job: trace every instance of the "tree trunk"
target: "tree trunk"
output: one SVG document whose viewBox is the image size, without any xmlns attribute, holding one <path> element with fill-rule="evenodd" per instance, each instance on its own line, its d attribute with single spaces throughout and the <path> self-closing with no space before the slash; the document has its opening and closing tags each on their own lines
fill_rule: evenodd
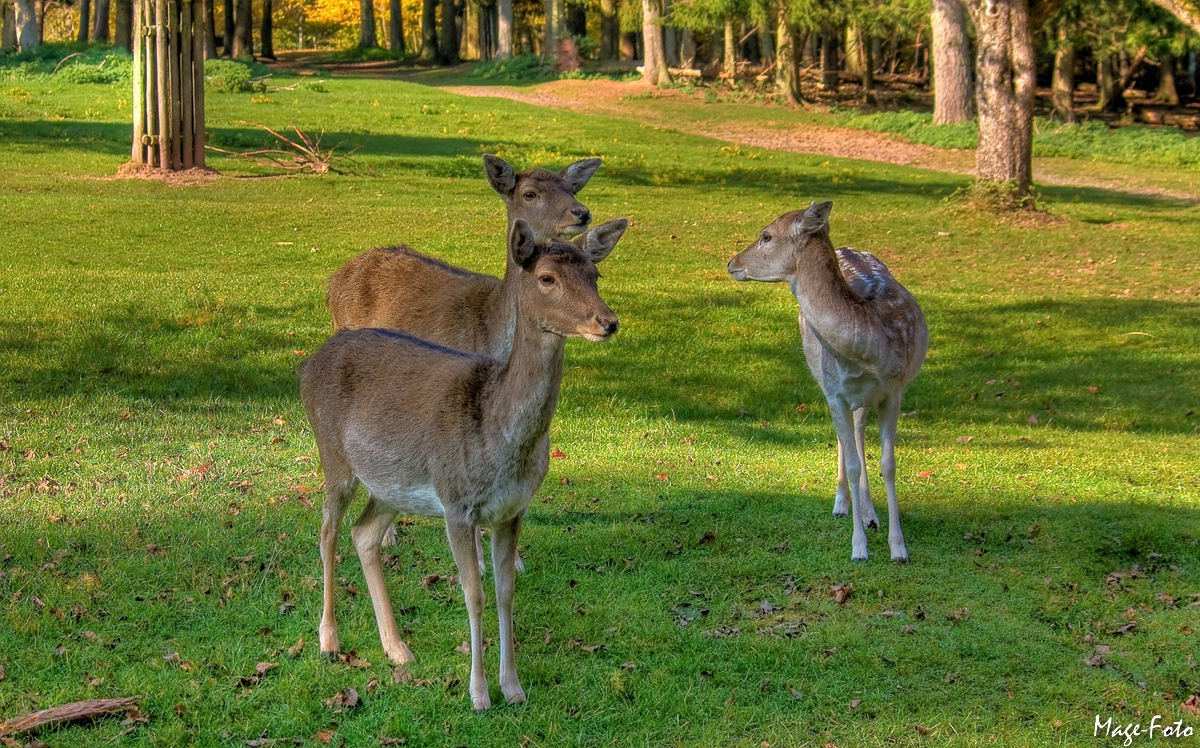
<svg viewBox="0 0 1200 748">
<path fill-rule="evenodd" d="M 0 36 L 0 52 L 10 53 L 16 50 L 17 46 L 16 18 L 15 9 L 12 0 L 0 0 Z"/>
<path fill-rule="evenodd" d="M 263 6 L 260 33 L 261 57 L 266 59 L 275 60 L 276 56 L 273 49 L 273 7 L 272 0 L 263 0 Z"/>
<path fill-rule="evenodd" d="M 830 21 L 822 21 L 821 26 L 821 34 L 822 38 L 821 53 L 822 88 L 827 91 L 834 92 L 838 91 L 839 81 L 838 50 L 838 34 L 837 29 Z"/>
<path fill-rule="evenodd" d="M 564 0 L 544 0 L 545 14 L 545 23 L 543 57 L 543 61 L 552 68 L 557 69 L 559 55 L 564 25 Z"/>
<path fill-rule="evenodd" d="M 620 32 L 617 0 L 601 0 L 600 5 L 600 60 L 605 61 L 616 60 L 619 56 L 619 42 Z"/>
<path fill-rule="evenodd" d="M 644 47 L 643 72 L 643 80 L 655 87 L 670 85 L 671 79 L 664 52 L 662 28 L 660 22 L 662 11 L 662 0 L 642 0 L 643 18 L 643 43 Z"/>
<path fill-rule="evenodd" d="M 376 31 L 376 23 L 373 0 L 360 0 L 360 33 L 359 46 L 363 49 L 373 49 L 378 47 Z"/>
<path fill-rule="evenodd" d="M 90 34 L 91 0 L 79 0 L 79 26 L 77 36 L 77 41 L 85 43 L 89 41 Z"/>
<path fill-rule="evenodd" d="M 204 0 L 137 0 L 134 10 L 133 121 L 132 164 L 163 170 L 179 170 L 205 166 L 204 142 L 205 138 L 204 115 L 203 35 L 206 24 Z"/>
<path fill-rule="evenodd" d="M 226 58 L 232 57 L 233 53 L 235 33 L 236 32 L 235 19 L 235 11 L 234 0 L 223 0 L 223 8 L 224 22 L 222 56 Z"/>
<path fill-rule="evenodd" d="M 697 50 L 694 34 L 690 29 L 684 29 L 681 36 L 680 47 L 680 66 L 684 68 L 694 68 Z"/>
<path fill-rule="evenodd" d="M 457 5 L 456 0 L 441 0 L 441 30 L 439 42 L 440 63 L 449 66 L 457 65 L 460 61 L 459 48 L 459 32 L 457 26 Z M 363 0 L 365 4 L 372 0 Z"/>
<path fill-rule="evenodd" d="M 92 37 L 93 41 L 108 43 L 111 37 L 109 29 L 110 21 L 109 16 L 110 0 L 95 0 L 94 7 L 94 13 Z"/>
<path fill-rule="evenodd" d="M 620 58 L 626 60 L 631 60 L 638 59 L 639 55 L 638 50 L 638 34 L 635 32 L 622 32 L 620 39 Z"/>
<path fill-rule="evenodd" d="M 390 0 L 389 7 L 389 38 L 390 48 L 392 52 L 399 55 L 405 53 L 405 44 L 403 32 L 403 22 L 401 4 L 400 0 Z"/>
<path fill-rule="evenodd" d="M 663 27 L 664 49 L 664 54 L 668 67 L 674 66 L 678 67 L 680 62 L 679 53 L 679 37 L 677 29 L 664 24 Z M 663 18 L 669 18 L 671 13 L 672 0 L 664 0 L 663 5 Z"/>
<path fill-rule="evenodd" d="M 796 31 L 790 20 L 788 7 L 785 0 L 779 0 L 776 6 L 776 34 L 775 85 L 777 94 L 786 101 L 793 104 L 801 103 L 798 68 Z"/>
<path fill-rule="evenodd" d="M 14 24 L 16 35 L 17 46 L 20 51 L 26 51 L 31 50 L 39 46 L 41 37 L 36 10 L 35 0 L 14 0 L 14 9 L 15 13 Z"/>
<path fill-rule="evenodd" d="M 1099 97 L 1098 106 L 1099 111 L 1117 113 L 1123 112 L 1126 108 L 1125 100 L 1117 78 L 1112 54 L 1097 54 L 1097 85 Z"/>
<path fill-rule="evenodd" d="M 234 42 L 233 49 L 233 56 L 239 58 L 253 58 L 253 28 L 252 5 L 251 0 L 237 0 L 236 5 Z"/>
<path fill-rule="evenodd" d="M 216 46 L 214 8 L 214 0 L 204 0 L 204 5 L 203 9 L 204 17 L 204 53 L 205 59 L 214 59 L 217 57 Z"/>
<path fill-rule="evenodd" d="M 732 82 L 736 76 L 737 41 L 734 29 L 733 19 L 730 17 L 726 17 L 724 23 L 724 36 L 722 70 L 723 75 Z"/>
<path fill-rule="evenodd" d="M 439 55 L 438 48 L 437 21 L 436 22 L 437 9 L 439 0 L 423 0 L 422 11 L 421 37 L 422 41 L 419 58 L 424 61 L 431 62 L 437 59 Z"/>
<path fill-rule="evenodd" d="M 979 39 L 977 66 L 979 81 L 977 96 L 979 116 L 979 136 L 975 179 L 995 183 L 1012 183 L 1012 198 L 1020 202 L 1028 195 L 1031 184 L 1032 138 L 1032 121 L 1036 79 L 1036 70 L 1027 0 L 973 0 L 972 8 Z"/>
<path fill-rule="evenodd" d="M 507 59 L 513 56 L 514 48 L 514 16 L 512 0 L 498 0 L 498 14 L 497 37 L 495 58 L 500 60 Z"/>
<path fill-rule="evenodd" d="M 587 34 L 587 9 L 585 5 L 577 3 L 571 3 L 566 5 L 564 20 L 566 32 L 569 35 L 577 37 L 585 37 Z"/>
<path fill-rule="evenodd" d="M 1178 105 L 1180 101 L 1175 82 L 1175 57 L 1170 51 L 1163 51 L 1160 61 L 1160 81 L 1154 99 L 1159 102 L 1174 106 Z"/>
<path fill-rule="evenodd" d="M 1074 71 L 1076 54 L 1074 46 L 1069 37 L 1065 21 L 1060 21 L 1057 30 L 1057 47 L 1055 54 L 1052 81 L 1052 104 L 1057 117 L 1067 123 L 1076 123 L 1076 118 L 1073 108 L 1073 93 L 1075 85 L 1075 75 Z"/>
<path fill-rule="evenodd" d="M 972 89 L 969 66 L 970 41 L 968 36 L 965 12 L 960 0 L 933 0 L 932 21 L 934 64 L 934 124 L 951 124 L 969 120 L 972 116 Z"/>
<path fill-rule="evenodd" d="M 769 20 L 760 24 L 757 31 L 761 63 L 768 65 L 774 61 L 775 57 L 774 31 Z"/>
<path fill-rule="evenodd" d="M 847 73 L 861 76 L 863 65 L 861 42 L 861 32 L 858 25 L 848 25 L 845 30 L 844 41 L 844 68 Z"/>
<path fill-rule="evenodd" d="M 874 82 L 874 69 L 875 63 L 871 38 L 863 33 L 860 26 L 857 30 L 859 37 L 859 47 L 862 58 L 861 85 L 864 103 L 873 103 L 876 98 Z"/>
<path fill-rule="evenodd" d="M 132 0 L 114 0 L 116 9 L 115 17 L 114 44 L 127 51 L 132 51 L 132 17 L 133 11 Z"/>
</svg>

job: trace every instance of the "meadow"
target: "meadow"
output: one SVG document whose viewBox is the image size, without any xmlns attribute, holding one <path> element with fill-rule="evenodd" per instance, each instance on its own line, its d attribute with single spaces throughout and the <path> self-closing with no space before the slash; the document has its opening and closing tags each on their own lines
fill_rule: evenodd
<svg viewBox="0 0 1200 748">
<path fill-rule="evenodd" d="M 742 147 L 606 115 L 555 111 L 395 81 L 338 78 L 292 89 L 209 95 L 210 144 L 232 151 L 266 146 L 270 138 L 250 123 L 299 128 L 357 150 L 354 173 L 293 177 L 214 153 L 209 162 L 222 176 L 183 184 L 113 177 L 128 157 L 130 94 L 123 85 L 29 76 L 0 84 L 0 720 L 74 700 L 141 695 L 141 720 L 106 719 L 40 734 L 49 745 L 399 745 L 641 746 L 1096 745 L 1094 722 L 1199 724 L 1200 598 L 1200 209 L 1196 202 L 1075 186 L 1040 189 L 1041 215 L 1007 220 L 966 210 L 952 197 L 969 179 L 939 172 Z M 330 664 L 318 654 L 321 470 L 297 392 L 297 365 L 330 335 L 324 283 L 341 262 L 372 246 L 402 243 L 478 271 L 503 272 L 504 213 L 480 166 L 485 152 L 529 168 L 600 156 L 605 163 L 580 196 L 600 221 L 627 214 L 632 228 L 602 268 L 601 294 L 621 320 L 621 333 L 606 345 L 569 341 L 563 392 L 550 437 L 557 456 L 527 515 L 516 601 L 518 664 L 530 703 L 473 715 L 467 695 L 466 613 L 440 521 L 411 519 L 384 555 L 400 626 L 418 661 L 399 673 L 385 661 L 354 549 L 343 532 L 338 614 L 344 659 Z M 777 215 L 831 198 L 833 242 L 875 252 L 920 300 L 930 324 L 931 354 L 904 401 L 898 444 L 898 489 L 911 564 L 890 564 L 885 533 L 869 533 L 871 560 L 851 563 L 849 520 L 831 517 L 836 475 L 833 424 L 800 350 L 795 301 L 784 286 L 733 283 L 724 263 Z M 720 104 L 719 117 L 760 117 L 750 105 Z M 496 650 L 485 657 L 497 698 Z"/>
</svg>

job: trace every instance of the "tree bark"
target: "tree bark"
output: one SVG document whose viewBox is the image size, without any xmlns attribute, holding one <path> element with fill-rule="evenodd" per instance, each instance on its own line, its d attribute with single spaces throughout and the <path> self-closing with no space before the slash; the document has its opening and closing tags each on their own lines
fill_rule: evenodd
<svg viewBox="0 0 1200 748">
<path fill-rule="evenodd" d="M 725 17 L 723 30 L 724 36 L 722 70 L 723 75 L 732 82 L 736 76 L 737 41 L 734 29 L 734 25 L 732 17 Z"/>
<path fill-rule="evenodd" d="M 855 28 L 858 34 L 859 44 L 862 59 L 861 86 L 864 103 L 873 103 L 876 99 L 874 80 L 874 73 L 875 61 L 870 36 L 863 33 L 861 27 Z"/>
<path fill-rule="evenodd" d="M 638 34 L 635 32 L 623 32 L 620 37 L 620 58 L 626 60 L 633 60 L 639 58 L 638 49 Z"/>
<path fill-rule="evenodd" d="M 79 0 L 79 26 L 77 36 L 77 41 L 86 43 L 90 39 L 91 0 Z"/>
<path fill-rule="evenodd" d="M 643 80 L 655 87 L 670 85 L 671 79 L 665 56 L 662 29 L 660 22 L 662 11 L 662 0 L 642 0 L 643 18 L 643 42 L 644 48 L 643 71 Z"/>
<path fill-rule="evenodd" d="M 861 33 L 858 25 L 846 25 L 844 37 L 844 68 L 846 72 L 855 75 L 861 75 L 863 64 L 861 44 Z"/>
<path fill-rule="evenodd" d="M 17 47 L 16 18 L 15 10 L 12 0 L 0 0 L 0 25 L 2 29 L 0 33 L 0 52 L 6 53 L 15 51 Z"/>
<path fill-rule="evenodd" d="M 616 60 L 619 56 L 619 39 L 620 33 L 617 0 L 600 0 L 600 60 L 605 61 Z"/>
<path fill-rule="evenodd" d="M 253 28 L 252 5 L 251 0 L 237 0 L 236 4 L 235 27 L 233 51 L 233 56 L 238 58 L 253 57 Z"/>
<path fill-rule="evenodd" d="M 204 4 L 203 8 L 204 20 L 204 55 L 205 59 L 213 59 L 217 58 L 216 45 L 214 4 L 214 0 L 203 0 Z"/>
<path fill-rule="evenodd" d="M 436 17 L 439 0 L 423 0 L 422 9 L 421 37 L 422 43 L 419 58 L 424 61 L 431 62 L 438 58 L 438 37 Z"/>
<path fill-rule="evenodd" d="M 456 65 L 460 62 L 459 47 L 459 33 L 457 25 L 457 7 L 456 0 L 441 0 L 441 30 L 439 42 L 440 63 L 449 66 Z M 364 4 L 372 0 L 363 0 Z"/>
<path fill-rule="evenodd" d="M 545 23 L 543 61 L 552 68 L 557 69 L 562 38 L 565 29 L 564 18 L 565 13 L 564 0 L 545 0 L 544 4 L 545 12 Z"/>
<path fill-rule="evenodd" d="M 495 59 L 502 60 L 512 58 L 514 51 L 514 14 L 512 0 L 498 0 L 497 35 Z"/>
<path fill-rule="evenodd" d="M 364 49 L 373 49 L 378 47 L 376 28 L 376 23 L 373 0 L 360 0 L 360 33 L 359 46 Z"/>
<path fill-rule="evenodd" d="M 223 0 L 223 13 L 224 17 L 223 26 L 223 39 L 222 56 L 226 58 L 232 57 L 233 53 L 235 33 L 236 33 L 234 0 Z"/>
<path fill-rule="evenodd" d="M 796 104 L 802 103 L 799 79 L 796 31 L 790 20 L 788 5 L 785 0 L 779 0 L 775 7 L 776 17 L 776 28 L 775 85 L 777 94 L 789 103 Z"/>
<path fill-rule="evenodd" d="M 114 36 L 114 45 L 132 52 L 132 15 L 133 11 L 132 0 L 114 0 L 116 6 Z"/>
<path fill-rule="evenodd" d="M 20 51 L 26 51 L 31 50 L 39 46 L 41 38 L 36 10 L 35 0 L 14 0 L 14 27 L 16 31 L 16 38 L 17 46 Z"/>
<path fill-rule="evenodd" d="M 93 8 L 94 12 L 92 38 L 94 41 L 107 43 L 111 38 L 109 29 L 110 21 L 110 0 L 95 0 Z"/>
<path fill-rule="evenodd" d="M 1075 123 L 1077 119 L 1073 109 L 1073 93 L 1075 85 L 1075 75 L 1074 71 L 1076 56 L 1074 44 L 1069 38 L 1066 21 L 1060 21 L 1057 30 L 1057 47 L 1055 55 L 1052 79 L 1052 104 L 1057 117 L 1067 123 Z"/>
<path fill-rule="evenodd" d="M 275 60 L 276 56 L 273 49 L 273 7 L 272 0 L 263 0 L 263 7 L 260 31 L 261 57 L 266 59 Z"/>
<path fill-rule="evenodd" d="M 979 117 L 979 138 L 975 179 L 990 182 L 1012 183 L 1014 198 L 1019 201 L 1028 195 L 1031 184 L 1032 142 L 1032 121 L 1036 74 L 1028 0 L 972 0 L 972 9 L 979 40 L 977 63 L 979 82 L 977 93 Z"/>
<path fill-rule="evenodd" d="M 1124 96 L 1116 76 L 1116 71 L 1113 59 L 1113 54 L 1097 54 L 1097 71 L 1096 75 L 1099 98 L 1098 105 L 1098 111 L 1105 112 L 1119 113 L 1124 111 L 1126 107 Z"/>
<path fill-rule="evenodd" d="M 134 11 L 133 137 L 131 159 L 133 164 L 164 170 L 179 170 L 204 166 L 204 109 L 203 38 L 206 12 L 202 0 L 137 0 Z"/>
<path fill-rule="evenodd" d="M 681 34 L 680 49 L 680 66 L 684 68 L 694 68 L 697 50 L 694 34 L 690 29 L 684 29 Z"/>
<path fill-rule="evenodd" d="M 403 54 L 405 51 L 405 44 L 403 32 L 403 23 L 401 3 L 400 0 L 390 0 L 389 7 L 389 39 L 391 51 L 396 54 Z"/>
<path fill-rule="evenodd" d="M 839 81 L 838 48 L 838 30 L 830 21 L 821 21 L 821 56 L 822 86 L 824 90 L 834 92 L 838 91 Z"/>
<path fill-rule="evenodd" d="M 972 90 L 969 59 L 970 41 L 968 36 L 965 12 L 960 0 L 933 0 L 931 22 L 933 35 L 934 69 L 934 124 L 951 124 L 969 120 L 972 116 Z"/>
<path fill-rule="evenodd" d="M 1174 15 L 1182 22 L 1196 32 L 1200 33 L 1200 3 L 1196 0 L 1150 0 L 1155 4 L 1163 8 Z"/>
<path fill-rule="evenodd" d="M 1180 101 L 1176 86 L 1175 75 L 1175 56 L 1169 51 L 1164 51 L 1159 61 L 1160 77 L 1159 84 L 1154 99 L 1159 102 L 1174 106 L 1178 105 Z"/>
</svg>

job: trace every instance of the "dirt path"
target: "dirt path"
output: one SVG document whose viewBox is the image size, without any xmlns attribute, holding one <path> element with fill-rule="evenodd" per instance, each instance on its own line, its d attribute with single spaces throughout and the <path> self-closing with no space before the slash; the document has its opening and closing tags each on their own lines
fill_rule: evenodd
<svg viewBox="0 0 1200 748">
<path fill-rule="evenodd" d="M 974 174 L 975 150 L 947 150 L 908 142 L 891 135 L 868 131 L 807 124 L 778 128 L 753 122 L 713 123 L 670 118 L 652 106 L 639 106 L 641 99 L 629 99 L 634 95 L 644 95 L 652 89 L 640 82 L 558 80 L 532 87 L 486 86 L 446 86 L 442 89 L 465 96 L 505 98 L 545 107 L 602 113 L 702 136 L 770 149 L 889 163 L 965 175 Z M 1064 173 L 1065 159 L 1039 159 L 1034 162 L 1034 182 L 1044 185 L 1086 187 L 1122 192 L 1134 195 L 1153 195 L 1200 203 L 1197 193 L 1156 185 L 1151 178 L 1141 178 L 1113 168 L 1111 177 L 1105 175 L 1105 165 L 1096 164 L 1093 173 L 1084 175 Z M 686 97 L 681 91 L 656 92 L 655 97 Z"/>
</svg>

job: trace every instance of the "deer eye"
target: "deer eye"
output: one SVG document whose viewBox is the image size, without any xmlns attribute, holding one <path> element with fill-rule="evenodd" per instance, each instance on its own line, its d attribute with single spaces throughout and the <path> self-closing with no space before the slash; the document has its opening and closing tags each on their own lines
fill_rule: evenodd
<svg viewBox="0 0 1200 748">
<path fill-rule="evenodd" d="M 763 233 L 761 237 L 762 244 L 763 243 L 769 243 L 772 239 L 771 235 L 767 234 L 768 233 Z"/>
<path fill-rule="evenodd" d="M 553 275 L 546 274 L 542 274 L 539 278 L 540 283 L 544 286 L 550 286 L 554 285 L 556 281 Z"/>
<path fill-rule="evenodd" d="M 532 191 L 528 191 L 524 193 L 524 198 L 529 201 L 533 201 L 537 197 L 537 193 Z"/>
</svg>

